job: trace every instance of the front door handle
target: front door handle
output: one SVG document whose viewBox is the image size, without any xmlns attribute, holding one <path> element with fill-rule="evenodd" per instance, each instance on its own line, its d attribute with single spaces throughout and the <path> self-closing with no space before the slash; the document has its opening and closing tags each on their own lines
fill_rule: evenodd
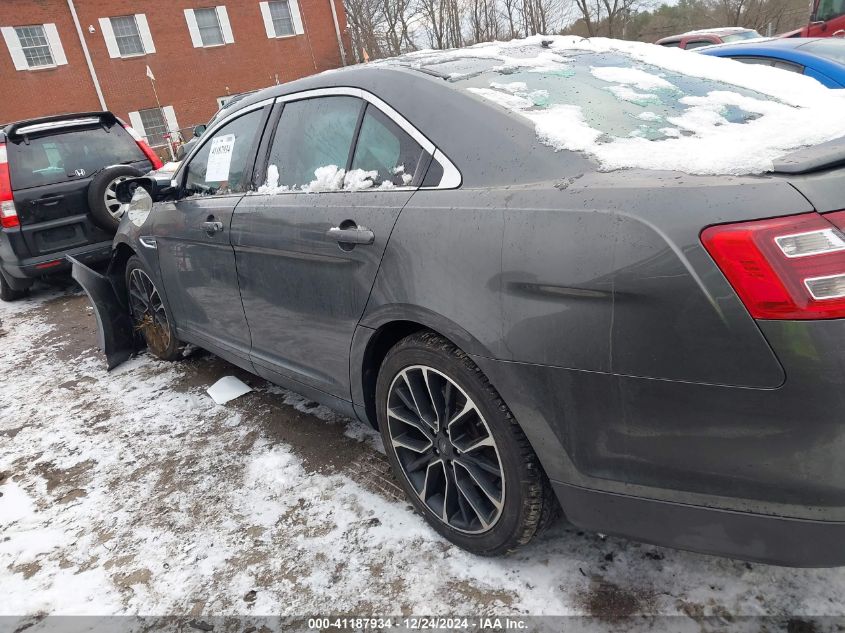
<svg viewBox="0 0 845 633">
<path fill-rule="evenodd" d="M 208 220 L 210 221 L 203 222 L 202 225 L 203 230 L 210 236 L 223 231 L 224 227 L 222 222 L 218 221 Z"/>
<path fill-rule="evenodd" d="M 359 245 L 370 245 L 374 243 L 374 232 L 365 227 L 357 225 L 354 221 L 346 220 L 336 227 L 331 227 L 325 235 L 337 241 L 341 246 L 346 245 L 350 246 Z"/>
</svg>

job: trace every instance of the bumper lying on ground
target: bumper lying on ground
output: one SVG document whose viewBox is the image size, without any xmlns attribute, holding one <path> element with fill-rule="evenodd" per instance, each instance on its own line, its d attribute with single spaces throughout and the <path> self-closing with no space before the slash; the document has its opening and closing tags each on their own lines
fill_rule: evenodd
<svg viewBox="0 0 845 633">
<path fill-rule="evenodd" d="M 127 307 L 121 303 L 110 278 L 96 272 L 69 255 L 68 260 L 72 267 L 72 276 L 82 287 L 90 299 L 98 324 L 98 347 L 106 354 L 108 370 L 129 359 L 136 349 L 136 342 Z"/>
</svg>

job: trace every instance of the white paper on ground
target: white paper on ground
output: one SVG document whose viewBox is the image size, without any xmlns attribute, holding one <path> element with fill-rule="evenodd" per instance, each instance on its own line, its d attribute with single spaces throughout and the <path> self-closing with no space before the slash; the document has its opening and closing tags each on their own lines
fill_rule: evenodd
<svg viewBox="0 0 845 633">
<path fill-rule="evenodd" d="M 228 180 L 233 152 L 236 138 L 233 134 L 229 134 L 212 139 L 205 178 L 206 182 L 220 182 Z"/>
<path fill-rule="evenodd" d="M 216 403 L 220 405 L 224 404 L 253 390 L 250 387 L 234 376 L 225 376 L 219 380 L 206 391 Z"/>
</svg>

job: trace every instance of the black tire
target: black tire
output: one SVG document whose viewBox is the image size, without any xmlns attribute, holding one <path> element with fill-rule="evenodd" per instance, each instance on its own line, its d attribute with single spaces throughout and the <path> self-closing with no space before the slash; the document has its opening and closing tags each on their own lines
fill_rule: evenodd
<svg viewBox="0 0 845 633">
<path fill-rule="evenodd" d="M 557 516 L 558 503 L 536 455 L 511 412 L 486 377 L 467 355 L 447 340 L 432 332 L 421 332 L 403 339 L 388 352 L 381 366 L 376 387 L 376 403 L 378 420 L 387 453 L 395 474 L 411 503 L 440 534 L 463 549 L 485 556 L 501 555 L 527 543 Z M 487 479 L 484 488 L 501 494 L 496 503 L 493 495 L 486 495 L 494 502 L 487 505 L 489 525 L 484 525 L 476 508 L 480 496 L 475 495 L 476 503 L 455 483 L 463 469 L 458 466 L 474 450 L 483 444 L 487 455 Z M 411 426 L 395 416 L 399 411 L 404 418 L 415 410 L 404 405 L 414 393 L 412 372 L 419 372 L 431 398 L 427 411 L 438 431 L 429 428 L 418 431 L 426 415 L 419 413 L 425 407 L 412 400 L 418 416 Z M 460 422 L 450 433 L 441 431 L 440 419 L 466 419 L 449 411 L 464 410 L 471 405 L 472 422 Z M 443 495 L 424 502 L 430 481 L 437 479 L 444 487 Z M 405 442 L 410 434 L 418 438 L 415 451 L 410 451 L 404 446 L 394 447 L 394 436 Z M 428 476 L 432 463 L 425 467 L 411 466 L 425 459 L 432 454 L 434 476 Z M 403 460 L 409 469 L 417 468 L 417 474 L 406 475 Z M 471 434 L 459 424 L 469 424 L 476 430 Z M 491 475 L 495 470 L 494 458 L 498 460 L 500 475 Z M 439 505 L 445 520 L 430 507 Z M 427 473 L 421 486 L 419 473 L 423 470 Z M 475 532 L 467 517 L 476 522 Z M 393 409 L 388 423 L 388 405 Z M 483 490 L 479 480 L 475 480 L 478 490 Z M 446 504 L 450 489 L 452 504 Z M 420 449 L 430 443 L 431 447 L 424 451 Z M 444 442 L 443 433 L 452 445 Z M 464 476 L 464 489 L 469 480 Z M 410 481 L 415 476 L 417 487 Z"/>
<path fill-rule="evenodd" d="M 183 356 L 184 344 L 177 338 L 171 314 L 162 295 L 158 292 L 152 276 L 138 257 L 133 255 L 127 260 L 125 279 L 131 318 L 134 330 L 140 334 L 152 354 L 162 360 L 171 361 L 180 360 Z"/>
<path fill-rule="evenodd" d="M 133 167 L 126 165 L 119 165 L 103 169 L 93 177 L 88 187 L 87 197 L 90 213 L 94 223 L 104 230 L 111 233 L 116 232 L 123 214 L 123 208 L 112 196 L 113 190 L 112 185 L 124 179 L 143 176 L 143 172 Z"/>
<path fill-rule="evenodd" d="M 28 294 L 28 289 L 22 290 L 16 290 L 11 288 L 2 274 L 0 274 L 0 301 L 9 302 L 19 300 Z"/>
</svg>

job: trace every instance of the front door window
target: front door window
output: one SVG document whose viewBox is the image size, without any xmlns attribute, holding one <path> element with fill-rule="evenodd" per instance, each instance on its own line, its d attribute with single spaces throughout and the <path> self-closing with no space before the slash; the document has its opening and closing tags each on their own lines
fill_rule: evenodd
<svg viewBox="0 0 845 633">
<path fill-rule="evenodd" d="M 187 195 L 198 194 L 210 195 L 245 192 L 250 175 L 252 150 L 263 115 L 263 111 L 258 109 L 244 115 L 218 129 L 195 155 L 188 166 L 185 185 Z"/>
</svg>

